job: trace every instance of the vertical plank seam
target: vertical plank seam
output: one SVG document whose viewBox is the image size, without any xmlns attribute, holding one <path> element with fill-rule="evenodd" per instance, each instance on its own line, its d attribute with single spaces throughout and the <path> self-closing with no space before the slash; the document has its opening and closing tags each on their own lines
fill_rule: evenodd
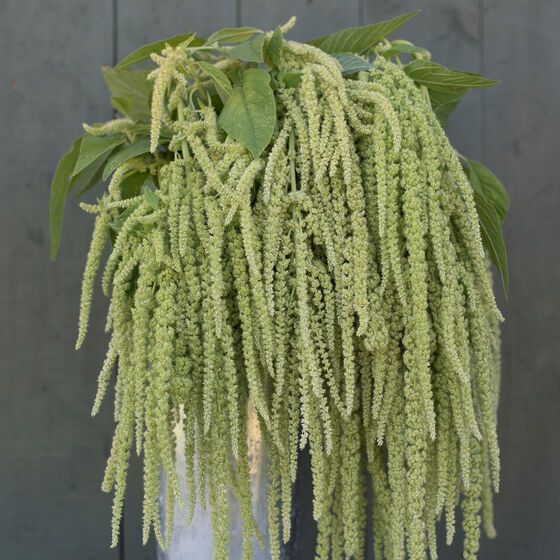
<svg viewBox="0 0 560 560">
<path fill-rule="evenodd" d="M 479 17 L 479 71 L 484 77 L 485 73 L 485 28 L 484 24 L 485 12 L 485 5 L 484 0 L 479 0 L 478 5 Z M 486 139 L 485 116 L 485 93 L 482 89 L 480 100 L 481 123 L 480 124 L 480 142 L 481 144 L 480 149 L 481 159 L 486 160 Z"/>
<path fill-rule="evenodd" d="M 112 58 L 113 66 L 117 64 L 118 60 L 118 0 L 112 0 Z"/>
<path fill-rule="evenodd" d="M 242 0 L 235 0 L 236 6 L 236 26 L 238 26 L 238 27 L 242 25 Z"/>
<path fill-rule="evenodd" d="M 124 521 L 126 513 L 126 508 L 127 507 L 123 506 L 123 511 L 121 519 L 119 523 L 119 527 L 120 535 L 118 546 L 118 556 L 119 560 L 125 560 L 126 557 L 125 552 L 125 521 Z"/>
</svg>

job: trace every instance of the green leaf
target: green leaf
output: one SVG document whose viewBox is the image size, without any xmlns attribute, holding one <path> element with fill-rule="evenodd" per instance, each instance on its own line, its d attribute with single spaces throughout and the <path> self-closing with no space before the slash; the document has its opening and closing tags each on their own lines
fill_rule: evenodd
<svg viewBox="0 0 560 560">
<path fill-rule="evenodd" d="M 219 43 L 223 44 L 228 43 L 234 43 L 243 42 L 262 30 L 252 27 L 238 27 L 236 28 L 223 28 L 211 34 L 207 40 L 207 44 Z"/>
<path fill-rule="evenodd" d="M 199 46 L 205 43 L 204 39 L 191 32 L 189 33 L 177 35 L 161 40 L 150 43 L 139 48 L 123 58 L 114 68 L 117 71 L 139 63 L 149 59 L 151 54 L 155 53 L 159 53 L 168 45 L 172 47 L 175 47 L 187 41 L 194 46 Z"/>
<path fill-rule="evenodd" d="M 111 154 L 111 150 L 100 156 L 78 174 L 72 178 L 69 190 L 77 189 L 77 196 L 81 196 L 96 185 L 101 178 L 102 168 L 108 158 Z"/>
<path fill-rule="evenodd" d="M 128 116 L 130 112 L 131 108 L 131 101 L 129 98 L 122 96 L 111 96 L 111 103 L 114 109 L 119 113 L 123 115 Z"/>
<path fill-rule="evenodd" d="M 197 62 L 203 73 L 207 75 L 211 79 L 215 86 L 218 94 L 224 103 L 232 92 L 232 86 L 229 78 L 225 73 L 213 64 L 203 61 L 199 61 Z"/>
<path fill-rule="evenodd" d="M 141 202 L 142 201 L 136 201 L 128 207 L 114 220 L 110 224 L 111 229 L 118 233 L 130 215 L 137 209 Z"/>
<path fill-rule="evenodd" d="M 146 123 L 132 123 L 126 126 L 126 133 L 135 137 L 140 136 L 149 136 L 150 132 L 150 124 Z M 160 137 L 163 143 L 170 141 L 174 135 L 173 131 L 164 123 L 162 125 Z"/>
<path fill-rule="evenodd" d="M 259 68 L 252 68 L 244 71 L 241 78 L 241 84 L 233 89 L 232 94 L 225 105 L 219 117 L 219 124 L 227 133 L 246 147 L 252 154 L 254 158 L 258 157 L 270 142 L 276 122 L 276 106 L 273 92 L 270 86 L 270 75 L 266 70 Z"/>
<path fill-rule="evenodd" d="M 482 88 L 491 86 L 500 83 L 496 80 L 488 79 L 476 73 L 466 72 L 460 71 L 446 67 L 431 61 L 423 60 L 415 60 L 404 66 L 405 73 L 419 85 L 423 85 L 434 91 L 459 93 L 474 88 Z"/>
<path fill-rule="evenodd" d="M 159 196 L 156 190 L 154 181 L 152 176 L 150 174 L 146 179 L 143 185 L 143 191 L 144 199 L 153 210 L 157 210 L 159 206 Z"/>
<path fill-rule="evenodd" d="M 119 186 L 121 193 L 122 198 L 125 199 L 132 198 L 136 196 L 139 196 L 142 191 L 142 187 L 146 180 L 148 176 L 148 172 L 140 172 L 129 176 L 124 179 Z"/>
<path fill-rule="evenodd" d="M 455 70 L 427 60 L 415 60 L 404 66 L 404 70 L 410 78 L 414 80 L 417 85 L 427 87 L 433 111 L 444 127 L 450 113 L 457 105 L 463 95 L 470 89 L 487 87 L 495 85 L 498 81 L 485 78 L 479 74 Z"/>
<path fill-rule="evenodd" d="M 147 137 L 142 139 L 120 149 L 110 157 L 103 171 L 103 180 L 105 180 L 123 163 L 133 158 L 149 152 L 150 145 L 150 141 Z"/>
<path fill-rule="evenodd" d="M 265 60 L 269 66 L 278 68 L 282 65 L 283 34 L 281 28 L 277 27 L 270 39 L 265 45 L 265 50 L 264 54 Z"/>
<path fill-rule="evenodd" d="M 328 53 L 350 52 L 358 54 L 363 54 L 371 49 L 384 38 L 407 22 L 420 12 L 412 11 L 396 17 L 392 19 L 369 25 L 363 26 L 350 27 L 339 31 L 333 34 L 319 37 L 308 42 Z"/>
<path fill-rule="evenodd" d="M 478 214 L 482 239 L 485 250 L 501 275 L 504 292 L 507 298 L 509 284 L 509 277 L 507 255 L 502 230 L 503 223 L 509 206 L 509 198 L 502 184 L 489 169 L 479 162 L 463 158 L 463 163 L 473 190 L 474 198 Z"/>
<path fill-rule="evenodd" d="M 426 49 L 407 42 L 408 43 L 392 43 L 391 47 L 383 52 L 383 55 L 387 57 L 400 54 L 414 54 L 427 55 L 429 51 Z"/>
<path fill-rule="evenodd" d="M 134 70 L 124 70 L 118 71 L 108 66 L 103 66 L 102 69 L 103 76 L 112 95 L 112 105 L 116 110 L 134 120 L 144 122 L 150 122 L 150 107 L 153 85 L 151 81 L 146 78 L 150 71 L 149 69 Z"/>
<path fill-rule="evenodd" d="M 361 71 L 369 71 L 374 66 L 369 61 L 353 53 L 347 52 L 349 53 L 335 53 L 331 55 L 334 58 L 339 62 L 342 68 L 342 75 L 348 75 Z"/>
<path fill-rule="evenodd" d="M 475 160 L 467 159 L 468 165 L 468 175 L 474 190 L 480 193 L 495 209 L 501 223 L 503 223 L 509 208 L 509 197 L 501 181 L 483 164 Z"/>
<path fill-rule="evenodd" d="M 229 58 L 238 59 L 247 62 L 258 62 L 256 63 L 264 62 L 263 47 L 265 38 L 265 34 L 259 34 L 254 38 L 238 45 L 229 50 L 227 54 Z"/>
<path fill-rule="evenodd" d="M 479 217 L 480 227 L 483 244 L 491 260 L 498 270 L 501 276 L 505 295 L 507 298 L 509 286 L 509 276 L 506 249 L 499 217 L 494 207 L 478 193 L 475 190 L 474 197 Z"/>
<path fill-rule="evenodd" d="M 132 105 L 132 101 L 127 97 L 111 97 L 111 104 L 115 110 L 122 115 L 129 116 L 131 109 Z"/>
<path fill-rule="evenodd" d="M 227 72 L 227 75 L 231 82 L 233 86 L 236 86 L 241 84 L 241 79 L 243 70 L 239 67 L 235 67 L 233 68 Z"/>
<path fill-rule="evenodd" d="M 89 134 L 85 134 L 82 138 L 79 154 L 73 171 L 71 176 L 75 176 L 88 166 L 94 162 L 97 158 L 110 151 L 117 146 L 124 143 L 125 138 L 122 134 L 99 137 Z"/>
<path fill-rule="evenodd" d="M 428 89 L 431 105 L 433 111 L 443 127 L 445 127 L 450 114 L 458 104 L 464 93 L 465 92 L 442 92 L 435 90 Z"/>
<path fill-rule="evenodd" d="M 60 160 L 58 164 L 51 184 L 50 203 L 49 213 L 50 218 L 51 259 L 55 261 L 59 248 L 64 208 L 64 206 L 70 185 L 72 173 L 79 155 L 83 137 L 74 141 L 70 149 Z"/>
</svg>

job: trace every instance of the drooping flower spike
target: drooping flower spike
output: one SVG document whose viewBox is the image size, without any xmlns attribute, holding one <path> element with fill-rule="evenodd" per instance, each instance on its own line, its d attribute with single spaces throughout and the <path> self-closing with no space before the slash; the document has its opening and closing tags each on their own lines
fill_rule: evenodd
<svg viewBox="0 0 560 560">
<path fill-rule="evenodd" d="M 78 347 L 85 337 L 95 276 L 112 226 L 112 249 L 103 273 L 103 286 L 111 298 L 109 325 L 112 333 L 93 412 L 98 411 L 116 362 L 116 431 L 103 484 L 104 491 L 114 490 L 113 543 L 117 543 L 130 450 L 144 455 L 144 541 L 152 528 L 163 548 L 170 542 L 175 501 L 187 502 L 190 520 L 196 507 L 211 507 L 215 559 L 227 559 L 231 511 L 230 492 L 238 499 L 243 525 L 243 559 L 252 558 L 253 536 L 262 542 L 258 519 L 253 519 L 247 438 L 249 420 L 256 417 L 268 452 L 269 538 L 272 558 L 279 558 L 281 542 L 290 539 L 292 490 L 301 448 L 309 447 L 313 482 L 313 515 L 318 528 L 317 559 L 365 558 L 368 477 L 373 489 L 373 527 L 376 558 L 421 560 L 436 556 L 436 521 L 445 515 L 448 543 L 453 538 L 457 503 L 461 503 L 465 559 L 476 558 L 481 520 L 488 535 L 494 535 L 491 498 L 499 483 L 499 455 L 496 432 L 499 367 L 498 311 L 494 302 L 471 189 L 456 155 L 420 89 L 399 66 L 379 57 L 371 70 L 347 79 L 335 58 L 310 45 L 284 41 L 280 56 L 282 71 L 299 76 L 295 84 L 275 83 L 276 123 L 269 145 L 257 158 L 219 126 L 218 110 L 210 103 L 194 108 L 185 69 L 197 64 L 186 45 L 168 46 L 154 60 L 150 150 L 158 163 L 150 166 L 134 159 L 121 164 L 99 204 L 85 207 L 97 217 L 84 277 Z M 122 185 L 132 170 L 152 177 L 152 196 L 122 196 Z M 183 432 L 188 497 L 181 495 L 176 469 L 177 428 Z M 103 136 L 128 129 L 129 122 L 121 119 L 87 130 Z M 166 519 L 162 525 L 158 508 L 161 469 L 167 474 Z M 171 135 L 165 151 L 160 151 L 161 134 Z M 242 63 L 216 64 L 226 70 Z"/>
</svg>

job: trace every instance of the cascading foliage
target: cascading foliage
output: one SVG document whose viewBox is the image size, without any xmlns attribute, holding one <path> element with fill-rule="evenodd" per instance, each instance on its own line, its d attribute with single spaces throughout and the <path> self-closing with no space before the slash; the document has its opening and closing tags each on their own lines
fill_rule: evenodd
<svg viewBox="0 0 560 560">
<path fill-rule="evenodd" d="M 190 33 L 142 48 L 104 72 L 120 117 L 89 127 L 59 164 L 53 185 L 51 209 L 54 254 L 58 247 L 62 204 L 69 188 L 88 189 L 101 174 L 111 180 L 96 204 L 81 204 L 96 219 L 83 281 L 78 348 L 86 335 L 95 277 L 108 243 L 112 247 L 102 273 L 102 288 L 110 300 L 107 328 L 111 336 L 92 413 L 97 413 L 115 370 L 115 433 L 102 487 L 113 492 L 113 546 L 117 543 L 131 449 L 144 457 L 144 541 L 152 529 L 164 548 L 172 530 L 162 531 L 158 507 L 161 469 L 168 477 L 165 527 L 173 527 L 174 501 L 183 502 L 175 467 L 177 423 L 183 428 L 189 520 L 197 507 L 211 507 L 215 559 L 227 559 L 232 491 L 239 503 L 243 527 L 243 559 L 252 558 L 253 538 L 263 540 L 253 517 L 247 442 L 248 413 L 256 413 L 268 453 L 269 538 L 272 558 L 279 558 L 281 542 L 290 539 L 292 493 L 300 450 L 310 449 L 313 489 L 313 514 L 318 528 L 316 559 L 365 558 L 368 480 L 373 488 L 372 521 L 376 559 L 436 558 L 436 522 L 444 516 L 449 544 L 453 539 L 458 504 L 464 533 L 464 559 L 477 558 L 481 521 L 487 535 L 493 537 L 492 496 L 500 481 L 496 422 L 500 363 L 498 325 L 501 317 L 494 300 L 484 249 L 505 275 L 501 227 L 508 201 L 502 186 L 486 168 L 455 153 L 440 122 L 466 89 L 494 83 L 476 75 L 457 72 L 430 62 L 428 52 L 403 41 L 388 42 L 383 36 L 411 17 L 411 13 L 389 22 L 348 30 L 304 44 L 282 39 L 290 24 L 266 34 L 250 28 L 220 30 L 206 41 Z M 156 69 L 126 70 L 151 55 Z M 405 66 L 399 58 L 408 53 L 415 59 Z"/>
</svg>

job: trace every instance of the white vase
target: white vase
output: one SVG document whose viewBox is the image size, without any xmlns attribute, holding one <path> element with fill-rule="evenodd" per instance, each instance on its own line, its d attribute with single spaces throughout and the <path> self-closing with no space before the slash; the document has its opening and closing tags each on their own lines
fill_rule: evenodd
<svg viewBox="0 0 560 560">
<path fill-rule="evenodd" d="M 209 505 L 206 509 L 197 505 L 191 524 L 186 523 L 187 515 L 185 510 L 175 503 L 173 535 L 168 550 L 162 551 L 158 546 L 158 560 L 212 560 L 213 538 Z M 252 496 L 253 496 L 253 515 L 265 539 L 266 548 L 262 548 L 254 541 L 254 560 L 270 560 L 268 541 L 267 492 L 267 458 L 255 411 L 250 404 L 248 410 L 248 443 Z M 240 560 L 242 556 L 242 523 L 238 505 L 234 497 L 230 496 L 232 511 L 230 532 L 229 555 L 230 560 Z M 182 430 L 177 429 L 177 460 L 176 465 L 179 484 L 186 503 L 188 503 L 188 494 L 185 475 L 185 460 Z M 163 473 L 160 497 L 160 516 L 163 528 L 165 523 L 166 477 Z"/>
</svg>

